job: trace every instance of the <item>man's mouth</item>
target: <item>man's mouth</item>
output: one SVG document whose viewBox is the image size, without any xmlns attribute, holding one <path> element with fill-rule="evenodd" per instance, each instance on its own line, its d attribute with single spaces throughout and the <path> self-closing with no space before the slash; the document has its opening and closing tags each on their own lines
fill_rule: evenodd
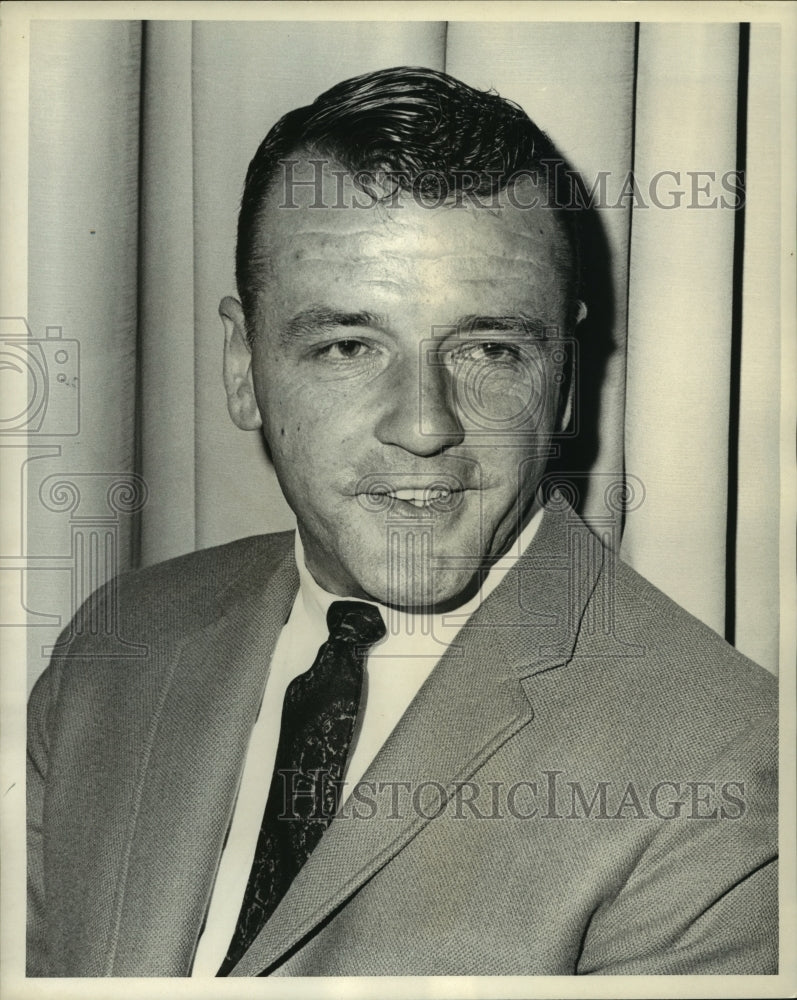
<svg viewBox="0 0 797 1000">
<path fill-rule="evenodd" d="M 450 512 L 460 505 L 465 492 L 464 484 L 456 477 L 449 475 L 436 475 L 433 480 L 426 475 L 368 475 L 359 482 L 356 492 L 366 508 L 375 512 L 393 508 L 408 510 L 410 507 L 420 511 L 433 512 Z"/>
<path fill-rule="evenodd" d="M 380 497 L 386 497 L 407 502 L 418 508 L 434 507 L 438 509 L 446 508 L 450 503 L 454 491 L 445 486 L 437 484 L 421 489 L 406 488 L 393 490 L 385 489 L 374 489 L 369 492 L 371 496 Z"/>
</svg>

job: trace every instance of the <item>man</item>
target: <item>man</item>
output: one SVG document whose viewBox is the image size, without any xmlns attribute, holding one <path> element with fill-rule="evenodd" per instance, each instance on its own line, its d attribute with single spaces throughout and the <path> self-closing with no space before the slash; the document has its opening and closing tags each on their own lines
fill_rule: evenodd
<svg viewBox="0 0 797 1000">
<path fill-rule="evenodd" d="M 574 403 L 573 336 L 587 309 L 579 299 L 578 239 L 550 142 L 517 107 L 429 70 L 392 69 L 344 82 L 275 125 L 249 166 L 239 222 L 236 275 L 241 300 L 223 299 L 224 378 L 231 417 L 241 429 L 261 428 L 285 496 L 296 514 L 299 533 L 246 539 L 131 574 L 119 583 L 120 634 L 148 648 L 143 660 L 113 658 L 99 629 L 86 627 L 108 596 L 92 601 L 32 695 L 30 717 L 29 972 L 49 976 L 748 973 L 777 972 L 774 681 L 604 550 L 545 476 L 557 434 L 568 427 Z"/>
</svg>

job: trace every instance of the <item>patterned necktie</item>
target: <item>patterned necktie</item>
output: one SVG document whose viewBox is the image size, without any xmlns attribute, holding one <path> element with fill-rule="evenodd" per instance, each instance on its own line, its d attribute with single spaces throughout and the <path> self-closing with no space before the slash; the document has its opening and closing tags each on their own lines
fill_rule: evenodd
<svg viewBox="0 0 797 1000">
<path fill-rule="evenodd" d="M 236 928 L 226 957 L 217 975 L 227 976 L 260 932 L 332 820 L 337 809 L 340 788 L 360 702 L 364 662 L 370 647 L 385 635 L 385 627 L 378 609 L 362 602 L 342 601 L 332 603 L 327 613 L 328 639 L 320 648 L 312 667 L 289 684 L 285 695 L 275 767 L 252 866 Z"/>
</svg>

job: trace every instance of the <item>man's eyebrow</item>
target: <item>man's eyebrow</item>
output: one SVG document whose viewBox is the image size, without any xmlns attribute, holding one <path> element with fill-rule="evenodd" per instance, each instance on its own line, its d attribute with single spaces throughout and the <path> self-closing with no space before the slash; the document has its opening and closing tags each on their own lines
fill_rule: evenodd
<svg viewBox="0 0 797 1000">
<path fill-rule="evenodd" d="M 287 343 L 308 334 L 335 328 L 370 328 L 385 329 L 387 325 L 385 318 L 368 311 L 351 312 L 336 310 L 321 306 L 313 306 L 298 313 L 289 320 L 280 332 L 280 336 L 283 342 Z"/>
<path fill-rule="evenodd" d="M 531 317 L 522 313 L 504 315 L 469 315 L 461 317 L 457 323 L 457 330 L 464 333 L 495 332 L 523 333 L 535 336 L 542 336 L 546 329 L 546 324 L 542 319 Z"/>
</svg>

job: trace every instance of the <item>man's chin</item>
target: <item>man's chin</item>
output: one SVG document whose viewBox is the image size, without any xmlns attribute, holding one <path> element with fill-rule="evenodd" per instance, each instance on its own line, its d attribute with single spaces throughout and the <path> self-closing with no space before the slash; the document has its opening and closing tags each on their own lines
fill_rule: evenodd
<svg viewBox="0 0 797 1000">
<path fill-rule="evenodd" d="M 402 523 L 399 527 L 391 525 L 384 538 L 371 530 L 373 525 L 358 526 L 360 532 L 350 531 L 333 547 L 326 547 L 337 555 L 337 579 L 329 581 L 326 589 L 355 598 L 369 599 L 404 612 L 448 612 L 460 607 L 475 595 L 489 563 L 483 552 L 483 540 L 476 531 L 451 532 L 452 537 L 444 537 L 442 532 L 435 533 Z"/>
<path fill-rule="evenodd" d="M 445 613 L 456 609 L 471 599 L 477 592 L 480 581 L 480 573 L 458 571 L 454 573 L 443 571 L 436 571 L 431 581 L 426 577 L 404 580 L 396 579 L 371 591 L 371 597 L 380 603 L 406 613 Z"/>
</svg>

